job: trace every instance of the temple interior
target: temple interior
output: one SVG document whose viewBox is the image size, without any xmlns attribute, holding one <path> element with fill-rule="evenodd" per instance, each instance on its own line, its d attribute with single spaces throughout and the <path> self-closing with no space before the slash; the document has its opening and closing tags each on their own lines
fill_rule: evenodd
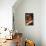
<svg viewBox="0 0 46 46">
<path fill-rule="evenodd" d="M 46 46 L 46 1 L 44 0 L 0 0 L 0 46 Z"/>
</svg>

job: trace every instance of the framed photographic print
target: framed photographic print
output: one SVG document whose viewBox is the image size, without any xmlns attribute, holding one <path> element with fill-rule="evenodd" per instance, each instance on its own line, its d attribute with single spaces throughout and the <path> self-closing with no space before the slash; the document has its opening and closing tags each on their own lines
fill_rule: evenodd
<svg viewBox="0 0 46 46">
<path fill-rule="evenodd" d="M 25 25 L 33 25 L 33 13 L 25 13 Z"/>
</svg>

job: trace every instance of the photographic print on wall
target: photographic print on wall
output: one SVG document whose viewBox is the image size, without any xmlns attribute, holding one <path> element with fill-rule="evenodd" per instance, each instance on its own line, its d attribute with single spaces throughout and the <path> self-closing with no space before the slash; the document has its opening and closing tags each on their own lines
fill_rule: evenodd
<svg viewBox="0 0 46 46">
<path fill-rule="evenodd" d="M 33 25 L 33 13 L 25 13 L 25 25 L 29 25 L 27 26 Z"/>
</svg>

